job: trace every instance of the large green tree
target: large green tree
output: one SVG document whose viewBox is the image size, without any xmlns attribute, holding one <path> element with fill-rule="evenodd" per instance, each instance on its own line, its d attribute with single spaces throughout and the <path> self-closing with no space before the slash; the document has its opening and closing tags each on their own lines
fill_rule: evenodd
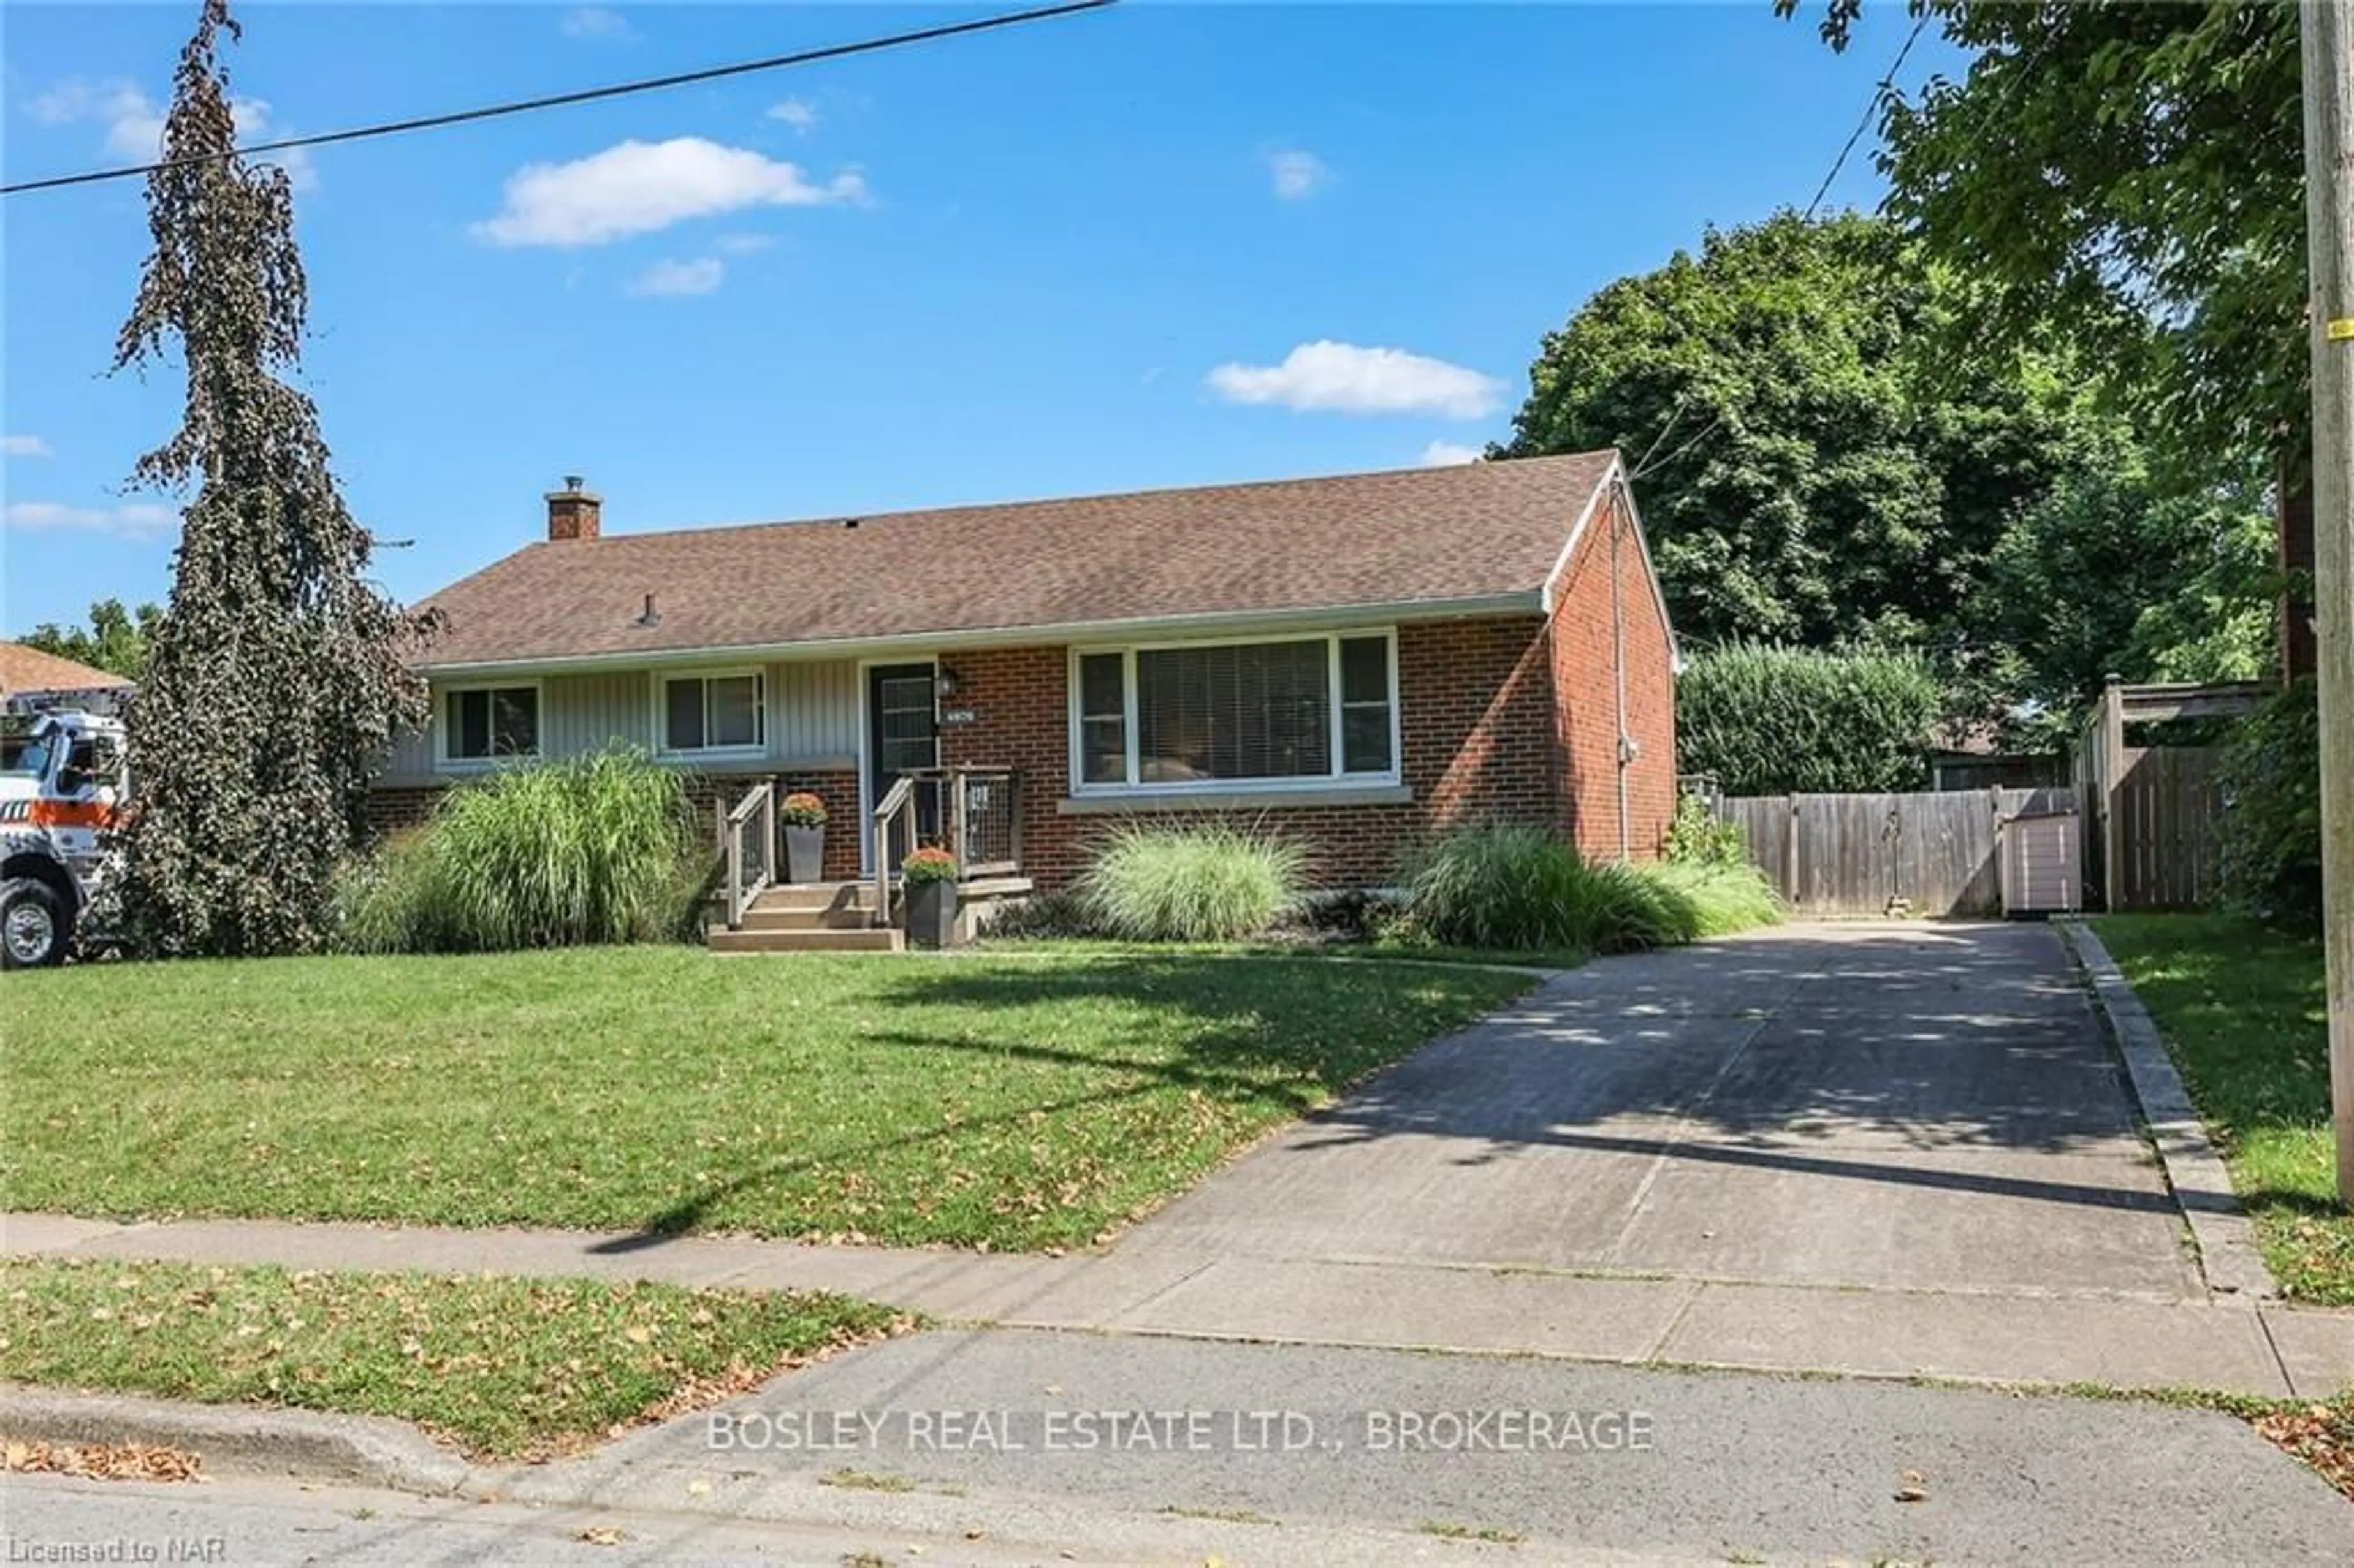
<svg viewBox="0 0 2354 1568">
<path fill-rule="evenodd" d="M 139 679 L 144 672 L 150 641 L 162 613 L 161 606 L 143 602 L 134 610 L 127 609 L 120 599 L 110 598 L 94 602 L 90 608 L 87 626 L 41 622 L 20 640 L 27 645 L 133 680 Z"/>
<path fill-rule="evenodd" d="M 1960 714 L 2005 722 L 2014 742 L 2031 749 L 2056 748 L 2080 706 L 2097 694 L 2104 679 L 2207 681 L 2257 679 L 2271 661 L 2277 577 L 2273 525 L 2257 493 L 2223 486 L 2178 493 L 2159 482 L 2132 442 L 2117 441 L 2111 455 L 2063 478 L 2045 498 L 2022 511 L 1994 545 L 1982 579 L 1963 609 L 1948 705 Z"/>
<path fill-rule="evenodd" d="M 421 629 L 367 580 L 371 540 L 340 499 L 312 401 L 280 377 L 297 364 L 308 301 L 285 172 L 233 156 L 235 130 L 218 43 L 239 34 L 226 0 L 207 0 L 177 69 L 157 168 L 147 178 L 147 209 L 154 247 L 116 349 L 117 370 L 178 356 L 186 370 L 182 429 L 136 464 L 137 483 L 195 493 L 186 509 L 168 606 L 154 629 L 146 678 L 130 710 L 129 759 L 138 795 L 122 837 L 123 868 L 111 885 L 113 918 L 134 948 L 154 953 L 254 954 L 313 948 L 327 935 L 333 871 L 362 828 L 368 781 L 398 728 L 422 721 L 423 690 L 404 662 Z"/>
<path fill-rule="evenodd" d="M 1971 305 L 1966 290 L 1929 264 L 1893 222 L 1851 214 L 1815 222 L 1787 213 L 1756 226 L 1708 233 L 1699 254 L 1679 253 L 1661 269 L 1608 285 L 1543 341 L 1511 439 L 1499 455 L 1511 457 L 1617 446 L 1638 466 L 1640 500 L 1678 630 L 1701 643 L 1744 638 L 1820 647 L 1853 641 L 1916 645 L 1950 638 L 1995 546 L 2015 516 L 2081 464 L 2105 431 L 2079 382 L 2049 356 L 2008 349 L 1960 357 L 1932 353 L 1941 327 Z"/>
<path fill-rule="evenodd" d="M 1910 10 L 1971 57 L 1967 73 L 1884 102 L 1881 165 L 1891 182 L 1887 207 L 1937 260 L 1984 283 L 1983 308 L 1967 323 L 1971 334 L 2033 344 L 2059 327 L 2163 435 L 2155 447 L 2179 460 L 2188 486 L 2206 485 L 2230 466 L 2264 472 L 2283 448 L 2294 457 L 2305 440 L 2308 378 L 2297 7 L 2281 3 L 2147 4 L 2147 0 L 1911 0 Z M 1828 0 L 1819 13 L 1825 38 L 1843 49 L 1863 0 Z M 1783 16 L 1813 8 L 1814 0 L 1775 0 Z"/>
</svg>

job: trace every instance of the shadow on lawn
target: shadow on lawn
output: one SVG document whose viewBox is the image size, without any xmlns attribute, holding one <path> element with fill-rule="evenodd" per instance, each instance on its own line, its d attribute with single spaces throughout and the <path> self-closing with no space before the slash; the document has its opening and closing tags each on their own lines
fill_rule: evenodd
<svg viewBox="0 0 2354 1568">
<path fill-rule="evenodd" d="M 1951 1189 L 2097 1208 L 2167 1213 L 2170 1200 L 2120 1160 L 2115 1185 L 1925 1164 L 1917 1157 L 1952 1151 L 2115 1152 L 2137 1136 L 2135 1105 L 2054 931 L 2036 925 L 1926 925 L 1831 938 L 1786 933 L 1600 961 L 1553 982 L 1512 1008 L 1499 1027 L 1477 1028 L 1437 1042 L 1364 1083 L 1274 1149 L 1285 1159 L 1402 1135 L 1454 1140 L 1456 1165 L 1482 1166 L 1546 1147 L 1653 1156 L 1856 1181 Z M 961 1001 L 981 1006 L 1103 986 L 1108 976 L 1052 971 L 1016 975 L 978 972 L 936 982 Z"/>
<path fill-rule="evenodd" d="M 866 1038 L 916 1052 L 965 1052 L 1134 1075 L 1048 1109 L 1074 1109 L 1179 1087 L 1218 1098 L 1269 1100 L 1278 1116 L 1309 1115 L 1304 1128 L 1270 1150 L 1279 1159 L 1402 1135 L 1453 1140 L 1455 1164 L 1478 1167 L 1544 1147 L 1651 1155 L 1863 1182 L 1935 1187 L 2091 1207 L 2159 1212 L 2171 1207 L 2162 1190 L 2119 1163 L 2115 1185 L 1924 1165 L 1917 1156 L 1949 1151 L 2115 1152 L 2137 1132 L 2132 1099 L 2054 932 L 2040 926 L 1923 926 L 1829 938 L 1793 932 L 1600 961 L 1542 987 L 1493 1022 L 1439 1040 L 1383 1071 L 1398 1044 L 1364 1038 L 1366 967 L 1323 962 L 1245 963 L 1209 955 L 1116 956 L 1023 965 L 910 965 L 885 988 L 883 1005 L 932 1013 L 1109 1003 L 1181 1010 L 1195 1026 L 1170 1059 L 1037 1041 L 1010 1044 L 916 1028 L 881 1030 Z M 1461 1008 L 1441 1005 L 1469 971 L 1389 971 L 1383 988 L 1393 1004 L 1426 1008 L 1433 1033 Z M 695 1193 L 648 1223 L 656 1234 L 694 1228 L 714 1205 L 795 1167 L 768 1167 Z M 943 1126 L 822 1157 L 832 1161 L 959 1133 Z M 1337 1105 L 1310 1108 L 1355 1084 Z"/>
<path fill-rule="evenodd" d="M 900 1029 L 872 1030 L 862 1042 L 927 1054 L 970 1054 L 996 1060 L 1066 1066 L 1116 1080 L 1099 1090 L 769 1162 L 700 1189 L 647 1219 L 637 1233 L 599 1244 L 591 1250 L 607 1255 L 646 1250 L 700 1227 L 714 1209 L 764 1185 L 811 1169 L 968 1136 L 976 1131 L 1177 1090 L 1224 1103 L 1258 1103 L 1281 1118 L 1299 1118 L 1461 1015 L 1465 992 L 1482 1001 L 1494 994 L 1493 981 L 1440 971 L 1383 978 L 1381 994 L 1420 1000 L 1431 1026 L 1401 1042 L 1393 1035 L 1373 1040 L 1332 1024 L 1372 989 L 1310 959 L 1241 963 L 1219 955 L 1099 955 L 1008 968 L 911 964 L 893 973 L 880 998 L 886 1006 L 910 1011 L 1051 1008 L 1079 1002 L 1129 1004 L 1186 1016 L 1182 1054 L 1172 1056 Z"/>
</svg>

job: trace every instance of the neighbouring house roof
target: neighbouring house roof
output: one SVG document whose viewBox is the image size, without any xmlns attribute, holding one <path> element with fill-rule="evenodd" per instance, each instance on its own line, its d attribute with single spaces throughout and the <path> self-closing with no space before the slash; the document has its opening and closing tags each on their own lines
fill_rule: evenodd
<svg viewBox="0 0 2354 1568">
<path fill-rule="evenodd" d="M 421 664 L 432 670 L 574 662 L 925 639 L 970 641 L 1194 621 L 1251 623 L 1292 616 L 1540 611 L 1574 535 L 1620 469 L 1614 451 L 1459 466 L 750 525 L 633 534 L 531 545 L 430 597 L 445 625 Z"/>
<path fill-rule="evenodd" d="M 124 689 L 133 683 L 122 676 L 16 642 L 0 641 L 0 698 L 28 692 L 60 693 Z"/>
</svg>

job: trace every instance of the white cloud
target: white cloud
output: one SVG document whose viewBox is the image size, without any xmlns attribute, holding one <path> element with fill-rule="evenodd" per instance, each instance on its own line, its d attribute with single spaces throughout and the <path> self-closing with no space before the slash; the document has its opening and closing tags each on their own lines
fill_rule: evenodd
<svg viewBox="0 0 2354 1568">
<path fill-rule="evenodd" d="M 849 171 L 822 185 L 811 184 L 797 165 L 700 138 L 682 137 L 653 144 L 631 140 L 567 164 L 529 164 L 507 180 L 502 213 L 473 227 L 477 236 L 500 246 L 573 246 L 595 244 L 660 229 L 681 221 L 764 206 L 811 206 L 863 200 L 867 194 L 864 178 Z"/>
<path fill-rule="evenodd" d="M 737 232 L 722 235 L 714 243 L 716 249 L 731 255 L 747 255 L 768 249 L 776 243 L 775 236 L 756 232 Z"/>
<path fill-rule="evenodd" d="M 725 276 L 725 264 L 716 258 L 701 258 L 686 261 L 663 260 L 648 266 L 626 287 L 629 293 L 644 296 L 671 297 L 711 294 L 720 287 Z"/>
<path fill-rule="evenodd" d="M 1301 411 L 1319 410 L 1364 414 L 1428 413 L 1458 418 L 1482 418 L 1498 408 L 1503 384 L 1469 368 L 1394 348 L 1364 347 L 1326 340 L 1297 345 L 1278 366 L 1256 366 L 1229 362 L 1214 368 L 1206 378 L 1210 387 L 1230 401 L 1252 405 L 1278 404 Z"/>
<path fill-rule="evenodd" d="M 1483 454 L 1482 448 L 1434 439 L 1426 448 L 1421 458 L 1422 466 L 1429 467 L 1461 466 L 1479 461 Z"/>
<path fill-rule="evenodd" d="M 152 503 L 130 503 L 106 508 L 78 507 L 52 502 L 11 502 L 0 516 L 9 529 L 29 532 L 63 531 L 95 533 L 141 540 L 154 538 L 177 530 L 181 521 L 177 509 Z"/>
<path fill-rule="evenodd" d="M 815 105 L 799 97 L 790 97 L 769 107 L 766 113 L 767 118 L 780 122 L 805 134 L 816 127 L 820 121 L 820 112 Z"/>
<path fill-rule="evenodd" d="M 134 83 L 119 79 L 95 82 L 77 79 L 66 81 L 36 97 L 30 107 L 35 119 L 48 126 L 89 122 L 103 125 L 103 146 L 108 154 L 125 162 L 148 162 L 160 156 L 166 111 Z M 238 141 L 247 144 L 289 134 L 286 127 L 273 123 L 268 101 L 232 96 L 230 107 Z M 304 191 L 316 185 L 316 174 L 305 148 L 260 156 L 255 161 L 284 168 L 294 188 Z"/>
<path fill-rule="evenodd" d="M 44 458 L 53 455 L 52 450 L 43 438 L 34 435 L 12 435 L 0 436 L 0 453 L 8 457 Z"/>
<path fill-rule="evenodd" d="M 637 34 L 627 19 L 617 12 L 603 6 L 589 5 L 573 8 L 566 13 L 558 25 L 565 36 L 575 38 L 605 40 L 620 42 L 634 40 Z"/>
<path fill-rule="evenodd" d="M 1267 159 L 1276 196 L 1288 201 L 1303 199 L 1314 194 L 1331 181 L 1331 174 L 1328 166 L 1313 154 L 1300 149 L 1274 151 Z"/>
</svg>

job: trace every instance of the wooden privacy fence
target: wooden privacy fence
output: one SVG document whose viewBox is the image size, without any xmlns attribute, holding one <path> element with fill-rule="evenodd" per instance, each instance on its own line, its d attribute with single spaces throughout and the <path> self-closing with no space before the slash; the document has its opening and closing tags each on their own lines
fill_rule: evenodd
<svg viewBox="0 0 2354 1568">
<path fill-rule="evenodd" d="M 2178 909 L 2202 906 L 2218 893 L 2219 830 L 2223 809 L 2217 768 L 2221 748 L 2210 747 L 2125 747 L 2121 773 L 2111 792 L 2107 830 L 2099 839 L 2105 855 L 2103 875 L 2108 906 L 2118 909 Z"/>
<path fill-rule="evenodd" d="M 2211 742 L 2214 721 L 2238 719 L 2253 709 L 2269 689 L 2255 683 L 2129 685 L 2111 679 L 2079 736 L 2073 756 L 2073 775 L 2084 789 L 2092 825 L 2086 835 L 2088 873 L 2108 909 L 2120 910 L 2197 907 L 2212 900 L 2219 890 L 2219 832 L 2224 810 L 2217 768 L 2221 752 Z M 2204 724 L 2211 733 L 2185 744 L 2179 728 Z"/>
<path fill-rule="evenodd" d="M 1791 912 L 1805 917 L 1881 914 L 1898 899 L 1914 915 L 1994 916 L 2003 912 L 1999 854 L 2002 824 L 2014 815 L 2073 810 L 2078 794 L 2072 789 L 1992 789 L 1982 790 L 1909 793 L 1809 794 L 1719 798 L 1715 814 L 1743 829 L 1751 858 L 1764 869 Z"/>
</svg>

